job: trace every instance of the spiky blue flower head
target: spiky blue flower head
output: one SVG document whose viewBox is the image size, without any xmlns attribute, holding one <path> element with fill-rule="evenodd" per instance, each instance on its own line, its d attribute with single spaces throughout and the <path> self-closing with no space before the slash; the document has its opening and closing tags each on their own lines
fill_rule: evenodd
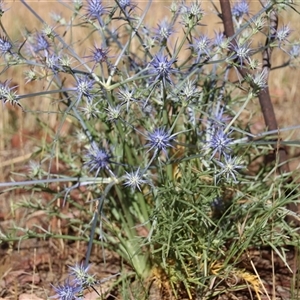
<svg viewBox="0 0 300 300">
<path fill-rule="evenodd" d="M 120 88 L 117 94 L 118 100 L 119 98 L 122 102 L 121 104 L 122 106 L 126 105 L 127 112 L 128 110 L 129 112 L 130 104 L 133 102 L 137 102 L 136 98 L 134 96 L 135 92 L 135 88 L 130 88 L 127 86 Z"/>
<path fill-rule="evenodd" d="M 61 68 L 60 60 L 59 56 L 54 53 L 53 54 L 47 55 L 46 56 L 46 61 L 45 59 L 46 65 L 46 66 L 54 72 L 56 72 L 60 70 Z"/>
<path fill-rule="evenodd" d="M 167 148 L 171 147 L 174 148 L 173 144 L 171 143 L 175 140 L 175 136 L 179 133 L 175 134 L 172 134 L 163 127 L 161 127 L 153 130 L 152 132 L 148 132 L 146 138 L 149 142 L 145 145 L 151 148 L 146 152 L 148 152 L 152 150 L 156 151 L 154 156 L 160 152 L 162 151 L 167 157 Z"/>
<path fill-rule="evenodd" d="M 124 186 L 132 188 L 132 190 L 139 189 L 137 190 L 141 191 L 141 187 L 140 186 L 144 184 L 149 184 L 149 181 L 145 179 L 143 179 L 145 174 L 140 170 L 140 166 L 137 170 L 129 173 L 125 171 L 124 180 L 125 178 Z"/>
<path fill-rule="evenodd" d="M 153 67 L 150 69 L 150 73 L 154 74 L 155 77 L 154 82 L 162 81 L 165 86 L 166 82 L 170 84 L 172 84 L 171 78 L 170 75 L 177 72 L 178 71 L 173 68 L 172 69 L 172 64 L 176 62 L 177 60 L 178 59 L 174 59 L 168 60 L 167 55 L 165 57 L 162 52 L 161 52 L 154 56 L 154 57 L 150 64 Z"/>
<path fill-rule="evenodd" d="M 211 132 L 209 132 L 210 136 L 211 136 L 207 146 L 208 148 L 212 149 L 212 153 L 211 158 L 215 156 L 217 154 L 219 154 L 220 158 L 222 156 L 228 155 L 226 154 L 231 151 L 230 144 L 231 144 L 233 139 L 229 137 L 229 133 L 225 133 L 223 128 L 221 127 L 215 127 L 217 128 L 213 128 Z"/>
<path fill-rule="evenodd" d="M 11 81 L 12 80 L 7 80 L 3 82 L 0 82 L 0 100 L 2 100 L 4 104 L 8 102 L 12 104 L 13 105 L 17 105 L 21 107 L 20 103 L 19 102 L 19 97 L 15 91 L 12 91 L 18 86 L 11 87 L 9 86 Z"/>
<path fill-rule="evenodd" d="M 186 6 L 184 3 L 181 7 L 181 15 L 183 19 L 183 23 L 185 26 L 191 24 L 195 25 L 202 19 L 204 14 L 204 10 L 201 7 L 201 3 L 200 5 L 199 1 L 193 1 L 190 6 Z"/>
<path fill-rule="evenodd" d="M 87 7 L 87 16 L 91 19 L 97 19 L 108 12 L 107 8 L 104 7 L 101 0 L 88 0 Z"/>
<path fill-rule="evenodd" d="M 170 37 L 173 32 L 174 34 L 173 26 L 165 19 L 164 19 L 158 24 L 158 28 L 155 31 L 155 38 L 160 41 L 165 40 L 166 40 Z"/>
<path fill-rule="evenodd" d="M 83 113 L 85 117 L 89 120 L 92 118 L 96 119 L 97 118 L 98 118 L 101 113 L 101 112 L 98 108 L 99 102 L 93 103 L 95 102 L 89 101 L 85 101 L 85 106 L 80 107 L 80 109 Z"/>
<path fill-rule="evenodd" d="M 109 58 L 107 54 L 108 54 L 109 50 L 108 48 L 98 47 L 96 44 L 92 50 L 92 55 L 87 57 L 89 57 L 92 58 L 92 62 L 96 63 L 94 64 L 100 63 L 107 62 L 108 58 Z"/>
<path fill-rule="evenodd" d="M 128 11 L 130 12 L 136 8 L 137 4 L 134 3 L 130 0 L 119 0 L 118 3 L 123 10 L 126 10 L 128 7 Z"/>
<path fill-rule="evenodd" d="M 176 93 L 176 95 L 182 102 L 182 104 L 186 106 L 187 105 L 193 102 L 194 100 L 199 99 L 200 93 L 200 92 L 198 89 L 197 84 L 193 81 L 187 80 L 184 86 L 179 92 L 180 93 Z"/>
<path fill-rule="evenodd" d="M 71 300 L 82 299 L 77 295 L 82 292 L 82 287 L 79 283 L 75 282 L 71 284 L 68 278 L 63 285 L 58 285 L 57 287 L 53 286 L 54 291 L 55 289 L 56 294 L 50 298 L 55 298 L 61 300 Z"/>
<path fill-rule="evenodd" d="M 106 113 L 107 111 L 106 120 L 110 122 L 115 122 L 121 118 L 121 114 L 123 109 L 122 108 L 122 104 L 118 105 L 115 106 L 113 105 L 109 105 L 107 106 L 109 107 L 105 108 Z"/>
<path fill-rule="evenodd" d="M 300 44 L 296 44 L 292 45 L 292 46 L 288 53 L 289 53 L 289 54 L 292 58 L 296 58 L 300 56 Z"/>
<path fill-rule="evenodd" d="M 243 165 L 240 165 L 240 158 L 236 157 L 233 157 L 229 155 L 225 155 L 222 161 L 215 161 L 215 162 L 221 169 L 219 173 L 217 174 L 217 178 L 223 177 L 224 178 L 228 181 L 233 180 L 233 182 L 237 182 L 236 176 L 239 174 L 238 171 L 239 170 L 245 168 Z"/>
<path fill-rule="evenodd" d="M 98 173 L 103 170 L 107 170 L 111 173 L 109 166 L 111 161 L 110 160 L 112 156 L 110 155 L 108 151 L 103 148 L 98 147 L 98 145 L 94 142 L 93 141 L 86 155 L 85 161 L 86 160 L 85 164 L 89 169 L 90 173 L 91 172 L 95 170 L 96 172 L 96 176 L 98 176 Z"/>
<path fill-rule="evenodd" d="M 35 38 L 35 45 L 34 43 L 33 48 L 35 52 L 44 51 L 49 51 L 50 47 L 50 45 L 46 38 L 44 34 L 42 34 L 38 33 Z"/>
<path fill-rule="evenodd" d="M 223 42 L 225 37 L 224 33 L 220 31 L 218 32 L 215 31 L 215 36 L 213 40 L 213 45 L 219 47 L 220 47 L 220 46 Z"/>
<path fill-rule="evenodd" d="M 93 97 L 91 93 L 91 91 L 95 82 L 95 81 L 87 77 L 82 77 L 84 78 L 77 78 L 77 83 L 76 90 L 80 98 L 83 96 L 87 97 L 88 100 L 91 101 Z"/>
<path fill-rule="evenodd" d="M 245 62 L 249 62 L 250 60 L 251 54 L 252 56 L 253 51 L 250 46 L 250 43 L 246 43 L 239 45 L 240 44 L 233 45 L 233 52 L 234 50 L 233 59 L 235 59 L 239 64 L 241 68 L 243 66 Z"/>
<path fill-rule="evenodd" d="M 250 81 L 253 87 L 253 92 L 256 93 L 257 93 L 264 89 L 268 86 L 267 82 L 268 76 L 268 70 L 264 68 L 262 71 L 260 70 L 257 72 L 251 75 L 248 75 L 248 78 L 245 79 L 250 79 Z"/>
<path fill-rule="evenodd" d="M 210 50 L 211 43 L 211 39 L 209 39 L 207 35 L 202 34 L 197 38 L 195 38 L 195 40 L 193 44 L 190 44 L 190 45 L 194 50 L 197 54 L 197 58 L 199 59 L 201 55 L 205 54 L 210 57 L 210 53 L 211 49 Z"/>
<path fill-rule="evenodd" d="M 90 266 L 91 265 L 89 265 L 85 267 L 83 263 L 81 264 L 77 264 L 73 267 L 69 266 L 70 271 L 70 275 L 74 277 L 76 283 L 77 283 L 84 288 L 86 288 L 93 285 L 97 283 L 97 280 L 93 277 L 95 276 L 88 273 Z"/>
<path fill-rule="evenodd" d="M 279 42 L 280 43 L 284 41 L 285 41 L 292 31 L 289 27 L 288 25 L 283 25 L 278 29 L 277 30 L 275 36 L 275 37 Z"/>
<path fill-rule="evenodd" d="M 213 40 L 212 39 L 212 43 L 213 47 L 215 47 L 223 49 L 227 49 L 229 44 L 229 42 L 227 38 L 225 36 L 223 32 L 215 32 L 215 36 Z"/>
<path fill-rule="evenodd" d="M 119 0 L 118 2 L 122 9 L 126 9 L 125 8 L 130 6 L 131 5 L 131 1 L 129 0 Z"/>
<path fill-rule="evenodd" d="M 5 36 L 1 37 L 0 35 L 0 50 L 1 56 L 7 53 L 11 53 L 12 45 L 9 41 Z"/>
<path fill-rule="evenodd" d="M 232 15 L 237 18 L 239 19 L 243 17 L 244 15 L 248 15 L 249 13 L 249 5 L 247 1 L 248 0 L 242 0 L 235 3 L 234 4 L 232 8 Z"/>
</svg>

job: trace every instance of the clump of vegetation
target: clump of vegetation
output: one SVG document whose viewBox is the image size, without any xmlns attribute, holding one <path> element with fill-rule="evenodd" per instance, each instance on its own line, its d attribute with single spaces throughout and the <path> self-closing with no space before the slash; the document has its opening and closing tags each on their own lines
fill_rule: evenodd
<svg viewBox="0 0 300 300">
<path fill-rule="evenodd" d="M 300 44 L 290 38 L 291 29 L 288 25 L 278 26 L 278 19 L 284 9 L 297 12 L 295 6 L 288 1 L 271 1 L 262 3 L 258 11 L 251 11 L 248 1 L 243 0 L 233 3 L 232 9 L 228 0 L 220 1 L 220 8 L 212 2 L 210 11 L 205 11 L 200 2 L 173 2 L 165 19 L 159 20 L 153 29 L 145 20 L 146 16 L 154 13 L 151 9 L 151 1 L 141 4 L 129 0 L 106 3 L 99 0 L 60 3 L 72 13 L 68 19 L 57 13 L 52 13 L 53 22 L 49 25 L 23 0 L 23 4 L 41 23 L 41 28 L 34 32 L 27 32 L 23 41 L 13 41 L 3 25 L 0 41 L 1 60 L 4 74 L 8 69 L 19 68 L 24 70 L 24 83 L 44 81 L 44 90 L 20 95 L 10 79 L 0 82 L 0 100 L 7 105 L 15 105 L 26 114 L 34 113 L 27 99 L 49 97 L 56 110 L 52 112 L 45 107 L 43 114 L 56 114 L 59 124 L 55 130 L 49 130 L 49 142 L 42 145 L 32 156 L 24 181 L 1 183 L 2 187 L 31 189 L 31 197 L 17 204 L 31 210 L 44 209 L 50 217 L 66 219 L 74 234 L 61 235 L 49 228 L 45 230 L 20 228 L 23 239 L 34 237 L 87 241 L 85 261 L 70 268 L 70 278 L 64 283 L 53 282 L 53 289 L 58 299 L 75 299 L 83 297 L 85 290 L 101 283 L 95 276 L 89 274 L 89 262 L 93 246 L 97 244 L 118 254 L 133 272 L 120 272 L 113 278 L 119 278 L 118 291 L 124 299 L 150 299 L 153 285 L 170 298 L 217 299 L 224 294 L 242 291 L 259 298 L 266 291 L 254 265 L 251 272 L 242 267 L 241 262 L 249 257 L 249 249 L 268 246 L 285 262 L 285 252 L 288 246 L 298 247 L 297 229 L 299 217 L 294 207 L 299 198 L 297 179 L 289 169 L 286 147 L 299 145 L 296 141 L 281 140 L 268 89 L 272 50 L 278 48 L 287 60 L 282 66 L 276 66 L 274 73 L 281 67 L 296 66 L 300 51 Z M 259 99 L 267 130 L 257 134 L 252 133 L 252 119 L 243 113 L 252 111 L 251 104 Z M 203 27 L 203 17 L 213 13 L 218 15 L 224 28 L 211 34 L 208 29 L 212 24 Z M 81 214 L 71 219 L 55 205 L 60 198 L 70 211 L 75 207 Z M 73 32 L 83 28 L 87 31 L 80 41 L 72 40 Z M 52 171 L 58 161 L 65 166 L 62 173 Z M 15 240 L 12 233 L 0 236 L 2 242 Z M 72 126 L 67 135 L 62 134 L 64 125 L 71 120 Z M 51 200 L 46 203 L 42 201 L 43 193 L 51 194 Z M 93 39 L 93 48 L 85 47 L 85 43 Z M 9 14 L 1 3 L 1 15 Z M 260 159 L 271 154 L 268 164 Z"/>
</svg>

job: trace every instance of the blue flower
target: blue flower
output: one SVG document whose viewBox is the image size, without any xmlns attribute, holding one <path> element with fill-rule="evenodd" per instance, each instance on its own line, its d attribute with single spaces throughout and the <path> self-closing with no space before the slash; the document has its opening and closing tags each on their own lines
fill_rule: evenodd
<svg viewBox="0 0 300 300">
<path fill-rule="evenodd" d="M 46 55 L 46 66 L 54 72 L 56 72 L 60 70 L 61 69 L 60 65 L 60 61 L 59 56 L 56 55 L 56 54 L 52 54 L 50 55 Z"/>
<path fill-rule="evenodd" d="M 278 29 L 277 30 L 275 35 L 275 39 L 277 39 L 279 43 L 279 47 L 281 47 L 282 42 L 287 41 L 288 36 L 289 36 L 292 31 L 289 27 L 288 25 L 284 25 L 282 26 Z"/>
<path fill-rule="evenodd" d="M 203 34 L 198 37 L 200 38 L 195 38 L 195 42 L 189 46 L 195 49 L 194 50 L 197 54 L 197 59 L 199 59 L 201 55 L 206 54 L 207 56 L 211 56 L 210 55 L 211 48 L 210 50 L 211 40 L 205 35 Z"/>
<path fill-rule="evenodd" d="M 293 46 L 292 44 L 291 50 L 290 48 L 289 54 L 292 58 L 296 58 L 299 57 L 300 53 L 300 44 L 294 44 Z"/>
<path fill-rule="evenodd" d="M 87 11 L 88 11 L 87 16 L 92 19 L 97 19 L 101 16 L 107 13 L 107 8 L 106 8 L 102 5 L 102 1 L 100 0 L 88 0 L 88 4 Z"/>
<path fill-rule="evenodd" d="M 166 19 L 163 19 L 158 25 L 158 29 L 155 30 L 155 38 L 160 41 L 165 40 L 167 40 L 174 31 L 173 32 L 172 25 L 169 23 L 168 23 Z"/>
<path fill-rule="evenodd" d="M 133 10 L 134 10 L 137 5 L 134 3 L 130 1 L 132 0 L 118 0 L 118 3 L 123 10 L 126 10 L 126 8 L 129 8 L 129 12 Z"/>
<path fill-rule="evenodd" d="M 229 43 L 224 34 L 225 33 L 219 32 L 215 32 L 215 36 L 212 42 L 212 43 L 214 47 L 218 47 L 222 49 L 227 49 Z"/>
<path fill-rule="evenodd" d="M 221 161 L 215 161 L 216 164 L 221 167 L 221 171 L 217 174 L 217 178 L 223 176 L 221 177 L 225 177 L 227 181 L 230 181 L 230 179 L 233 179 L 233 182 L 237 182 L 236 177 L 239 173 L 238 172 L 239 169 L 243 169 L 245 167 L 242 165 L 240 165 L 240 159 L 237 157 L 232 157 L 228 155 L 225 155 L 224 158 L 223 162 Z"/>
<path fill-rule="evenodd" d="M 73 267 L 69 266 L 70 271 L 70 275 L 74 277 L 76 283 L 84 288 L 86 288 L 93 285 L 97 283 L 97 281 L 94 277 L 94 275 L 90 275 L 88 272 L 90 266 L 85 267 L 83 263 L 81 265 L 77 264 Z"/>
<path fill-rule="evenodd" d="M 100 63 L 107 62 L 108 58 L 109 58 L 107 54 L 108 54 L 109 50 L 108 48 L 97 47 L 97 45 L 96 44 L 92 50 L 92 54 L 91 56 L 87 56 L 89 59 L 89 57 L 93 59 L 91 61 L 95 63 L 95 64 Z"/>
<path fill-rule="evenodd" d="M 0 100 L 2 100 L 4 104 L 7 102 L 11 103 L 13 105 L 17 105 L 21 107 L 20 103 L 19 102 L 19 97 L 13 89 L 17 88 L 15 87 L 17 86 L 11 87 L 9 85 L 11 81 L 7 80 L 3 82 L 0 82 Z"/>
<path fill-rule="evenodd" d="M 85 165 L 90 168 L 89 171 L 91 172 L 95 170 L 96 170 L 96 176 L 98 176 L 98 173 L 103 170 L 107 170 L 111 172 L 109 167 L 111 156 L 104 148 L 99 148 L 95 142 L 92 142 L 91 146 L 86 156 L 86 160 Z"/>
<path fill-rule="evenodd" d="M 80 98 L 83 96 L 87 97 L 89 101 L 92 100 L 93 96 L 92 97 L 91 91 L 93 87 L 94 83 L 95 82 L 87 77 L 83 77 L 85 78 L 79 78 L 77 79 L 77 83 L 76 90 L 79 95 L 79 99 Z"/>
<path fill-rule="evenodd" d="M 167 81 L 169 84 L 173 84 L 172 83 L 170 76 L 172 73 L 176 73 L 178 71 L 173 68 L 172 69 L 172 64 L 176 62 L 178 60 L 176 59 L 167 60 L 167 56 L 165 56 L 161 53 L 160 53 L 156 55 L 150 63 L 152 67 L 152 69 L 150 69 L 150 73 L 154 74 L 155 76 L 154 82 L 161 81 L 162 81 L 165 86 Z"/>
<path fill-rule="evenodd" d="M 119 100 L 120 99 L 122 101 L 121 105 L 126 105 L 127 112 L 128 110 L 129 112 L 130 104 L 130 103 L 138 101 L 134 98 L 135 90 L 136 89 L 131 89 L 127 86 L 120 88 L 117 94 Z"/>
<path fill-rule="evenodd" d="M 249 13 L 249 5 L 246 0 L 241 0 L 241 1 L 234 3 L 233 7 L 232 8 L 232 15 L 237 18 L 242 18 L 244 14 L 245 15 L 248 15 Z"/>
<path fill-rule="evenodd" d="M 141 190 L 140 185 L 145 184 L 149 184 L 149 181 L 143 178 L 145 174 L 140 170 L 140 166 L 135 172 L 130 172 L 129 174 L 127 171 L 125 176 L 124 174 L 125 183 L 124 181 L 124 186 L 129 187 L 131 187 L 133 190 L 137 188 L 140 192 Z"/>
<path fill-rule="evenodd" d="M 245 43 L 241 45 L 238 44 L 234 45 L 233 44 L 234 56 L 233 54 L 233 59 L 237 60 L 239 63 L 241 68 L 243 66 L 245 61 L 247 61 L 249 62 L 251 54 L 252 56 L 253 51 L 250 47 L 250 43 Z"/>
<path fill-rule="evenodd" d="M 35 52 L 44 51 L 48 51 L 50 47 L 50 45 L 49 43 L 43 34 L 37 34 L 35 40 L 34 50 Z"/>
<path fill-rule="evenodd" d="M 149 142 L 145 145 L 151 148 L 146 152 L 148 152 L 152 150 L 156 151 L 154 156 L 160 152 L 161 150 L 167 157 L 167 148 L 170 147 L 174 148 L 172 144 L 172 143 L 175 139 L 175 136 L 179 133 L 173 135 L 163 127 L 162 128 L 158 128 L 156 129 L 152 132 L 148 132 L 148 134 L 146 138 Z"/>
<path fill-rule="evenodd" d="M 11 53 L 12 45 L 8 40 L 6 37 L 1 37 L 0 35 L 0 47 L 1 57 L 3 54 L 10 53 Z"/>
<path fill-rule="evenodd" d="M 54 289 L 56 293 L 56 295 L 51 297 L 51 298 L 55 298 L 61 300 L 73 300 L 80 299 L 78 296 L 79 293 L 82 292 L 82 286 L 76 282 L 75 281 L 72 285 L 69 281 L 70 280 L 66 280 L 65 284 L 57 286 L 58 287 L 53 286 Z"/>
<path fill-rule="evenodd" d="M 217 154 L 219 154 L 220 158 L 221 156 L 225 156 L 227 153 L 231 151 L 230 144 L 231 144 L 233 139 L 229 138 L 229 134 L 224 132 L 224 130 L 221 126 L 220 128 L 216 127 L 212 127 L 211 133 L 210 131 L 209 134 L 211 136 L 207 147 L 211 148 L 213 152 L 212 153 L 211 158 L 215 156 Z"/>
</svg>

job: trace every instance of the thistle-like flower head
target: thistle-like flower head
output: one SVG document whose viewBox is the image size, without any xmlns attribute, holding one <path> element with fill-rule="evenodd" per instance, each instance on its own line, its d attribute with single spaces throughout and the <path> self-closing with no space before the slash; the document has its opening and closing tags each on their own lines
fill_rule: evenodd
<svg viewBox="0 0 300 300">
<path fill-rule="evenodd" d="M 170 147 L 175 147 L 171 144 L 175 139 L 176 134 L 172 134 L 163 127 L 159 128 L 155 128 L 152 132 L 148 132 L 148 134 L 146 138 L 149 142 L 145 145 L 151 148 L 147 151 L 155 150 L 155 155 L 159 153 L 161 150 L 167 157 L 167 148 Z"/>
<path fill-rule="evenodd" d="M 254 93 L 257 93 L 264 89 L 268 86 L 267 82 L 268 76 L 268 71 L 267 69 L 263 69 L 262 71 L 260 70 L 254 74 L 252 75 L 248 75 L 248 78 L 246 79 L 249 79 L 251 84 L 252 84 L 254 91 Z"/>
<path fill-rule="evenodd" d="M 70 275 L 74 277 L 76 283 L 83 287 L 84 288 L 86 288 L 95 284 L 96 284 L 97 280 L 95 279 L 94 275 L 89 274 L 88 271 L 90 267 L 89 264 L 86 268 L 83 263 L 81 264 L 77 264 L 73 267 L 69 266 L 70 271 Z"/>
<path fill-rule="evenodd" d="M 195 38 L 195 42 L 194 43 L 190 45 L 194 50 L 197 54 L 198 59 L 199 59 L 201 55 L 206 54 L 207 56 L 211 56 L 210 55 L 211 48 L 210 50 L 211 40 L 206 35 L 202 34 L 197 38 Z"/>
<path fill-rule="evenodd" d="M 284 25 L 280 27 L 276 32 L 276 36 L 275 36 L 279 41 L 283 41 L 287 39 L 286 38 L 290 35 L 291 31 L 291 30 L 288 25 Z"/>
<path fill-rule="evenodd" d="M 129 112 L 130 105 L 132 102 L 136 102 L 137 100 L 134 98 L 135 90 L 134 88 L 131 89 L 127 86 L 120 88 L 117 94 L 119 100 L 120 99 L 122 101 L 121 105 L 126 105 L 127 112 L 128 110 Z"/>
<path fill-rule="evenodd" d="M 1 37 L 0 35 L 0 50 L 1 56 L 7 53 L 11 53 L 12 45 L 9 41 L 5 36 Z"/>
<path fill-rule="evenodd" d="M 33 47 L 33 48 L 35 52 L 44 51 L 49 51 L 50 47 L 50 45 L 46 38 L 44 34 L 40 34 L 38 33 L 35 38 L 35 43 Z"/>
<path fill-rule="evenodd" d="M 101 16 L 107 13 L 108 12 L 107 8 L 104 7 L 101 0 L 88 0 L 87 7 L 87 16 L 91 19 L 97 19 Z"/>
<path fill-rule="evenodd" d="M 114 122 L 121 118 L 122 109 L 122 105 L 112 106 L 114 105 L 108 105 L 108 106 L 105 110 L 107 113 L 107 121 Z"/>
<path fill-rule="evenodd" d="M 91 61 L 95 63 L 95 64 L 100 63 L 107 62 L 107 61 L 109 57 L 107 54 L 108 54 L 109 50 L 108 48 L 100 47 L 99 47 L 96 45 L 93 46 L 95 47 L 91 50 L 92 54 L 92 55 L 86 57 L 91 58 Z"/>
<path fill-rule="evenodd" d="M 158 24 L 158 28 L 155 31 L 155 38 L 160 41 L 165 40 L 163 39 L 167 40 L 171 35 L 174 31 L 172 28 L 172 25 L 165 19 L 164 19 Z"/>
<path fill-rule="evenodd" d="M 55 298 L 61 300 L 73 300 L 80 299 L 78 296 L 79 293 L 82 292 L 82 287 L 79 283 L 75 282 L 71 284 L 69 280 L 66 280 L 64 284 L 62 285 L 58 285 L 57 287 L 53 286 L 54 291 L 55 289 L 56 295 L 55 295 L 50 298 Z"/>
<path fill-rule="evenodd" d="M 60 70 L 61 68 L 60 64 L 60 60 L 59 56 L 54 53 L 53 54 L 47 55 L 46 58 L 46 66 L 54 72 L 56 72 Z"/>
<path fill-rule="evenodd" d="M 13 89 L 17 88 L 15 87 L 17 86 L 11 87 L 9 85 L 11 81 L 9 80 L 7 80 L 3 82 L 0 82 L 0 100 L 2 100 L 4 104 L 7 102 L 11 103 L 13 105 L 17 105 L 21 107 L 22 107 L 20 103 L 19 102 L 19 97 Z"/>
<path fill-rule="evenodd" d="M 210 133 L 211 136 L 207 147 L 211 148 L 212 149 L 212 153 L 211 158 L 215 156 L 218 153 L 221 158 L 221 156 L 225 156 L 227 153 L 231 151 L 230 144 L 231 144 L 233 139 L 228 137 L 230 133 L 225 133 L 223 128 L 221 127 L 215 127 L 217 128 L 212 128 L 212 130 Z"/>
<path fill-rule="evenodd" d="M 234 4 L 232 8 L 232 15 L 237 18 L 239 19 L 243 17 L 244 15 L 248 15 L 249 13 L 249 5 L 247 1 L 246 0 L 242 0 L 235 3 Z"/>
<path fill-rule="evenodd" d="M 83 77 L 85 78 L 79 78 L 77 79 L 77 83 L 76 90 L 79 95 L 79 99 L 80 98 L 83 96 L 87 97 L 87 98 L 89 101 L 92 100 L 93 96 L 92 97 L 91 91 L 93 87 L 94 83 L 94 80 L 89 79 L 88 77 Z"/>
<path fill-rule="evenodd" d="M 298 58 L 300 55 L 300 44 L 293 44 L 290 50 L 289 51 L 289 55 L 293 58 Z"/>
<path fill-rule="evenodd" d="M 137 5 L 137 4 L 134 3 L 130 0 L 118 0 L 118 2 L 120 6 L 123 10 L 126 10 L 128 7 L 129 12 L 135 9 Z"/>
<path fill-rule="evenodd" d="M 165 86 L 166 82 L 170 84 L 172 84 L 171 78 L 170 75 L 177 72 L 178 71 L 173 68 L 172 69 L 172 64 L 176 62 L 178 60 L 174 59 L 168 60 L 167 56 L 164 56 L 160 51 L 160 53 L 156 55 L 150 63 L 152 67 L 150 71 L 155 77 L 154 81 L 156 82 L 158 81 L 162 81 Z"/>
<path fill-rule="evenodd" d="M 215 162 L 221 169 L 219 173 L 217 174 L 217 178 L 223 177 L 224 178 L 228 181 L 233 180 L 233 182 L 237 182 L 236 176 L 238 175 L 238 171 L 239 169 L 243 169 L 245 167 L 242 165 L 240 165 L 240 159 L 237 157 L 233 157 L 229 155 L 225 155 L 222 161 L 215 161 Z"/>
<path fill-rule="evenodd" d="M 85 101 L 85 105 L 84 107 L 80 107 L 80 109 L 84 114 L 88 121 L 89 120 L 92 118 L 96 119 L 101 113 L 99 109 L 98 108 L 99 102 L 94 103 L 90 101 Z"/>
<path fill-rule="evenodd" d="M 245 43 L 241 45 L 237 44 L 233 46 L 234 53 L 233 58 L 237 60 L 237 62 L 239 62 L 241 68 L 245 62 L 250 60 L 250 56 L 252 55 L 253 51 L 250 46 L 250 43 Z"/>
<path fill-rule="evenodd" d="M 216 47 L 223 49 L 227 49 L 228 47 L 229 42 L 228 41 L 225 36 L 223 32 L 215 32 L 215 36 L 212 42 L 213 46 Z"/>
<path fill-rule="evenodd" d="M 125 183 L 124 181 L 124 186 L 132 188 L 133 190 L 137 189 L 140 191 L 141 191 L 141 187 L 139 187 L 143 184 L 149 184 L 149 181 L 145 179 L 143 179 L 145 174 L 140 170 L 140 166 L 137 170 L 129 173 L 127 171 L 125 175 L 124 174 Z"/>
<path fill-rule="evenodd" d="M 87 153 L 85 165 L 88 167 L 90 172 L 96 170 L 96 176 L 98 176 L 98 173 L 103 170 L 106 170 L 110 171 L 109 165 L 110 163 L 111 156 L 108 152 L 108 151 L 103 148 L 98 147 L 98 146 L 94 141 Z"/>
</svg>

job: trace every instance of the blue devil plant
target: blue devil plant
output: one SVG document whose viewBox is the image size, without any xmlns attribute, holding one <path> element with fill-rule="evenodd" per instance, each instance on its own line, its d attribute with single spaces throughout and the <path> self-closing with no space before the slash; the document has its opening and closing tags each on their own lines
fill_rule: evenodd
<svg viewBox="0 0 300 300">
<path fill-rule="evenodd" d="M 158 11 L 151 2 L 113 1 L 108 2 L 97 0 L 60 2 L 66 13 L 51 12 L 52 23 L 47 24 L 28 2 L 20 1 L 40 23 L 42 27 L 23 31 L 23 37 L 12 39 L 10 30 L 1 24 L 0 49 L 3 75 L 20 66 L 24 69 L 24 77 L 16 84 L 14 78 L 0 81 L 0 99 L 4 105 L 14 104 L 27 115 L 33 114 L 31 99 L 47 97 L 56 105 L 56 111 L 46 111 L 41 107 L 45 114 L 57 114 L 58 125 L 51 142 L 35 154 L 36 161 L 29 162 L 30 170 L 23 182 L 2 183 L 2 186 L 33 186 L 33 192 L 48 191 L 56 185 L 63 187 L 52 194 L 54 200 L 43 208 L 53 212 L 53 201 L 61 197 L 71 206 L 80 207 L 85 216 L 74 227 L 79 237 L 88 244 L 83 263 L 70 267 L 69 278 L 61 285 L 56 283 L 53 287 L 57 299 L 80 299 L 87 288 L 94 288 L 102 282 L 88 272 L 93 249 L 96 244 L 115 252 L 134 271 L 128 275 L 120 269 L 120 281 L 129 283 L 128 276 L 140 279 L 142 283 L 139 288 L 147 296 L 150 278 L 157 281 L 161 289 L 170 289 L 178 298 L 181 290 L 190 298 L 214 296 L 213 279 L 217 287 L 237 266 L 240 255 L 249 245 L 268 244 L 275 228 L 267 221 L 273 218 L 282 222 L 282 236 L 289 227 L 282 216 L 289 213 L 287 198 L 274 187 L 287 184 L 282 178 L 277 178 L 274 164 L 261 166 L 255 175 L 249 169 L 253 161 L 269 152 L 276 143 L 278 128 L 270 126 L 266 115 L 267 130 L 258 135 L 251 134 L 251 119 L 245 119 L 244 113 L 252 109 L 251 103 L 259 98 L 264 112 L 264 98 L 268 93 L 271 51 L 277 47 L 288 61 L 282 66 L 296 66 L 300 51 L 299 42 L 293 41 L 291 28 L 286 24 L 278 28 L 278 18 L 284 10 L 295 13 L 296 9 L 289 1 L 263 1 L 252 8 L 250 1 L 243 0 L 234 2 L 231 9 L 229 1 L 221 0 L 220 10 L 216 3 L 175 1 L 164 18 L 153 21 L 152 15 Z M 43 81 L 44 89 L 26 94 L 18 94 L 18 86 Z M 63 162 L 67 170 L 58 175 L 50 171 L 57 160 Z M 73 125 L 67 136 L 62 134 L 62 127 L 70 119 Z M 74 191 L 78 191 L 86 201 L 80 204 L 73 198 Z M 2 1 L 0 10 L 2 18 L 10 14 Z M 282 240 L 272 240 L 272 248 L 282 247 Z M 272 192 L 278 196 L 275 205 L 271 204 Z M 49 227 L 46 237 L 57 237 Z M 221 19 L 206 24 L 212 15 Z M 286 163 L 280 155 L 279 168 Z M 265 44 L 255 41 L 263 36 Z M 29 236 L 34 236 L 34 232 L 24 231 Z M 60 11 L 56 3 L 51 9 Z M 222 262 L 218 270 L 215 262 Z M 91 202 L 97 205 L 92 210 Z"/>
</svg>

